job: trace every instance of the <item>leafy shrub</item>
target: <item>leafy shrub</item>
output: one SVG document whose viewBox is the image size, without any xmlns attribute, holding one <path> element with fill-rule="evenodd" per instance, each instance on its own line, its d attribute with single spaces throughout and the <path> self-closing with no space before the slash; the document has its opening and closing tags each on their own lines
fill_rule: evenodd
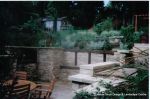
<svg viewBox="0 0 150 99">
<path fill-rule="evenodd" d="M 82 91 L 76 93 L 76 95 L 72 98 L 75 99 L 93 99 L 93 94 L 87 92 L 82 90 Z"/>
<path fill-rule="evenodd" d="M 97 38 L 96 39 L 97 35 L 97 34 L 89 32 L 90 31 L 80 30 L 68 30 L 66 31 L 62 31 L 57 34 L 59 34 L 58 38 L 59 37 L 58 39 L 60 39 L 56 42 L 60 42 L 61 46 L 61 47 L 69 49 L 73 48 L 86 49 L 93 49 L 97 50 L 95 49 L 106 50 L 110 50 L 112 49 L 112 45 L 107 41 L 108 38 L 106 37 L 107 33 L 106 36 L 104 32 L 102 35 L 105 35 L 105 37 L 102 36 Z M 117 31 L 110 31 L 111 34 L 112 32 L 115 33 L 110 35 L 119 35 L 119 32 Z"/>
<path fill-rule="evenodd" d="M 120 31 L 111 30 L 109 31 L 102 31 L 100 35 L 102 37 L 106 38 L 107 37 L 116 36 L 120 36 Z"/>
<path fill-rule="evenodd" d="M 64 40 L 61 44 L 62 47 L 67 49 L 74 48 L 75 44 L 75 42 L 70 40 Z"/>
<path fill-rule="evenodd" d="M 148 35 L 149 31 L 149 27 L 140 27 L 139 29 L 140 33 L 141 31 L 143 35 Z"/>
<path fill-rule="evenodd" d="M 104 41 L 100 41 L 96 42 L 92 41 L 91 42 L 87 44 L 87 49 L 91 49 L 95 50 L 98 49 L 102 49 L 102 48 L 104 45 Z"/>
<path fill-rule="evenodd" d="M 112 19 L 110 18 L 108 18 L 106 19 L 100 23 L 96 24 L 94 28 L 94 31 L 98 34 L 100 35 L 102 31 L 108 31 L 112 29 L 113 27 L 112 23 Z"/>
<path fill-rule="evenodd" d="M 141 37 L 143 33 L 141 32 L 134 32 L 134 37 L 133 35 L 134 41 L 134 43 L 140 43 Z"/>
<path fill-rule="evenodd" d="M 126 47 L 127 45 L 127 49 L 131 49 L 133 47 L 134 41 L 134 33 L 133 35 L 134 31 L 134 27 L 131 25 L 130 25 L 126 27 L 121 27 L 121 34 L 123 37 L 122 42 Z"/>
<path fill-rule="evenodd" d="M 96 34 L 93 34 L 87 31 L 72 30 L 70 31 L 65 31 L 59 32 L 59 37 L 60 41 L 57 42 L 61 42 L 61 46 L 65 48 L 78 48 L 82 49 L 87 48 L 87 44 L 91 41 L 95 39 Z"/>
<path fill-rule="evenodd" d="M 108 32 L 112 35 L 110 36 L 120 36 L 120 34 L 121 36 L 120 31 L 115 30 L 111 30 Z"/>
<path fill-rule="evenodd" d="M 46 35 L 45 37 L 44 32 L 41 26 L 38 16 L 35 18 L 31 17 L 28 21 L 21 25 L 17 26 L 12 26 L 11 29 L 12 33 L 13 31 L 13 35 L 12 39 L 14 44 L 11 45 L 24 46 L 40 46 L 39 43 L 39 41 L 46 38 Z"/>
<path fill-rule="evenodd" d="M 104 44 L 102 48 L 102 50 L 112 50 L 112 46 L 107 39 L 104 41 Z"/>
</svg>

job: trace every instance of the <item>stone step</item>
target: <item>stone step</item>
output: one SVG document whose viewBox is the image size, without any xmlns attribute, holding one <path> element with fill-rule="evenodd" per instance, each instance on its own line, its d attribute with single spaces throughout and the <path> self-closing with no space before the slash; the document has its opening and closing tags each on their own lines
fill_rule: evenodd
<svg viewBox="0 0 150 99">
<path fill-rule="evenodd" d="M 103 71 L 107 69 L 109 69 L 119 66 L 120 63 L 118 62 L 103 62 L 99 63 L 93 64 L 82 65 L 78 66 L 80 67 L 80 74 L 84 74 L 88 75 L 93 76 L 98 72 Z"/>
<path fill-rule="evenodd" d="M 89 76 L 91 75 L 81 74 L 77 74 L 75 75 L 70 76 L 69 75 L 68 80 L 72 81 L 79 82 L 87 84 L 90 84 L 95 82 L 99 80 L 95 77 Z"/>
<path fill-rule="evenodd" d="M 109 76 L 113 77 L 111 76 L 123 78 L 127 77 L 131 75 L 133 76 L 136 75 L 137 69 L 133 68 L 117 68 L 119 69 L 114 68 L 116 69 L 111 69 L 103 71 L 96 73 L 96 76 Z M 133 74 L 135 75 L 132 75 Z"/>
</svg>

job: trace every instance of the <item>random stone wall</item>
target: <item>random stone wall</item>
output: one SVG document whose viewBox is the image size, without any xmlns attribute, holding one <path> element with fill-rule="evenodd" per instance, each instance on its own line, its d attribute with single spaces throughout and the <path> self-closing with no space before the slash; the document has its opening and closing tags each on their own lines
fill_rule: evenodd
<svg viewBox="0 0 150 99">
<path fill-rule="evenodd" d="M 54 77 L 59 78 L 60 68 L 60 67 L 63 63 L 64 59 L 64 53 L 63 49 L 59 48 L 40 48 L 37 50 L 38 60 L 37 58 L 38 62 L 38 70 L 41 76 L 41 80 L 44 81 L 49 81 L 54 78 Z"/>
</svg>

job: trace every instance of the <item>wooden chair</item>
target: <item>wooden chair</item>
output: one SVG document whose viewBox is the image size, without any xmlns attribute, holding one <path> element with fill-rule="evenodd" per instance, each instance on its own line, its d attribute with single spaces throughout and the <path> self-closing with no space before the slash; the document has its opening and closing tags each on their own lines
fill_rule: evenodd
<svg viewBox="0 0 150 99">
<path fill-rule="evenodd" d="M 25 84 L 27 85 L 23 85 L 15 86 L 16 85 L 12 86 L 9 96 L 9 98 L 7 99 L 28 99 L 29 97 L 30 88 L 30 84 Z"/>
<path fill-rule="evenodd" d="M 37 84 L 37 88 L 32 92 L 31 99 L 49 99 L 49 98 L 51 95 L 54 88 L 54 87 L 56 80 L 54 79 L 49 83 L 51 84 Z"/>
<path fill-rule="evenodd" d="M 16 77 L 21 80 L 27 80 L 27 72 L 23 71 L 16 71 L 15 73 L 15 77 Z"/>
</svg>

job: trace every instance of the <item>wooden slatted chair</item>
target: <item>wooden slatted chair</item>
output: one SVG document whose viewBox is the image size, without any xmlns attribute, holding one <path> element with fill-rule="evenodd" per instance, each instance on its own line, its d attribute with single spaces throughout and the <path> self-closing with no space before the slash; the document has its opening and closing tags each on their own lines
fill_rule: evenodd
<svg viewBox="0 0 150 99">
<path fill-rule="evenodd" d="M 27 80 L 27 72 L 23 71 L 16 71 L 15 73 L 15 77 L 16 77 L 21 80 Z"/>
<path fill-rule="evenodd" d="M 55 82 L 56 84 L 56 80 L 54 79 L 49 83 L 51 84 L 37 84 L 37 88 L 32 92 L 31 99 L 49 99 L 49 98 L 51 95 L 54 88 Z"/>
<path fill-rule="evenodd" d="M 15 86 L 16 85 L 12 86 L 9 96 L 9 98 L 7 99 L 28 99 L 29 97 L 30 88 L 30 84 L 25 84 L 27 85 L 23 85 Z"/>
</svg>

